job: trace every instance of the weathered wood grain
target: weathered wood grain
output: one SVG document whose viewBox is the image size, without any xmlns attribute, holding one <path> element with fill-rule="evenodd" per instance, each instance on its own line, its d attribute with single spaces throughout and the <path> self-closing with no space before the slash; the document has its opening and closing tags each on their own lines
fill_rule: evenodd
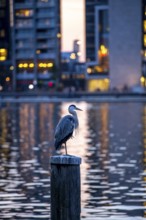
<svg viewBox="0 0 146 220">
<path fill-rule="evenodd" d="M 65 155 L 61 156 L 55 156 L 51 157 L 51 220 L 80 220 L 80 170 L 81 158 L 69 155 Z"/>
</svg>

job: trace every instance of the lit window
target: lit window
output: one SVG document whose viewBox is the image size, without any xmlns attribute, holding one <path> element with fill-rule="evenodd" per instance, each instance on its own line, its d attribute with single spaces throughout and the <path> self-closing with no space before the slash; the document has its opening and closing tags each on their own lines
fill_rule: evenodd
<svg viewBox="0 0 146 220">
<path fill-rule="evenodd" d="M 0 61 L 5 61 L 7 58 L 7 49 L 3 48 L 0 48 Z"/>
<path fill-rule="evenodd" d="M 76 54 L 75 53 L 71 53 L 70 58 L 71 59 L 76 59 Z"/>
<path fill-rule="evenodd" d="M 59 33 L 57 33 L 57 38 L 61 38 L 61 34 Z"/>
<path fill-rule="evenodd" d="M 33 15 L 33 10 L 23 9 L 21 10 L 17 10 L 16 12 L 16 16 L 21 17 L 28 17 Z"/>
<path fill-rule="evenodd" d="M 146 46 L 146 34 L 144 34 L 144 40 L 143 38 L 144 42 L 144 46 Z"/>
<path fill-rule="evenodd" d="M 47 67 L 53 67 L 53 63 L 49 63 L 48 62 Z"/>
<path fill-rule="evenodd" d="M 31 68 L 35 67 L 34 66 L 34 63 L 30 63 L 29 66 Z"/>
<path fill-rule="evenodd" d="M 6 82 L 8 82 L 10 81 L 10 77 L 6 77 L 5 81 L 6 79 Z"/>
<path fill-rule="evenodd" d="M 145 33 L 146 31 L 146 20 L 143 21 L 143 27 Z"/>
</svg>

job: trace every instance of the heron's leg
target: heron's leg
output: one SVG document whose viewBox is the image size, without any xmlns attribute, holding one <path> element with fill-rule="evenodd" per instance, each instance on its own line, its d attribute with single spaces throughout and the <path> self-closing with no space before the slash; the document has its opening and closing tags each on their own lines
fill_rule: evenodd
<svg viewBox="0 0 146 220">
<path fill-rule="evenodd" d="M 65 148 L 66 154 L 67 156 L 67 150 L 66 141 L 65 143 Z"/>
</svg>

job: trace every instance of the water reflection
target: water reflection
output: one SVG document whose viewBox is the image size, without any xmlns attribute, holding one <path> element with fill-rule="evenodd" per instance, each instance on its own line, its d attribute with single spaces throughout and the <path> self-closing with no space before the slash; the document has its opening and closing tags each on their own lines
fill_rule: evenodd
<svg viewBox="0 0 146 220">
<path fill-rule="evenodd" d="M 53 146 L 53 138 L 54 124 L 58 117 L 58 116 L 54 114 L 56 106 L 51 103 L 43 103 L 39 104 L 35 103 L 30 104 L 26 103 L 18 104 L 12 103 L 1 106 L 0 115 L 0 128 L 1 132 L 0 141 L 1 148 L 0 161 L 0 196 L 1 200 L 0 205 L 0 219 L 48 219 L 50 215 L 50 183 L 49 158 L 53 151 L 52 144 Z"/>
<path fill-rule="evenodd" d="M 68 153 L 82 157 L 81 174 L 81 198 L 82 202 L 81 207 L 81 219 L 91 220 L 106 219 L 123 219 L 123 217 L 129 219 L 146 218 L 146 104 L 140 103 L 91 103 L 81 102 L 76 104 L 85 111 L 79 113 L 80 125 L 80 129 L 75 138 L 71 139 L 68 143 Z M 0 219 L 30 219 L 44 219 L 48 220 L 50 217 L 50 174 L 49 157 L 54 153 L 53 144 L 53 138 L 54 128 L 60 117 L 67 113 L 67 108 L 70 103 L 5 103 L 0 105 L 0 206 Z M 60 151 L 64 154 L 64 148 Z"/>
<path fill-rule="evenodd" d="M 141 136 L 142 130 L 141 117 L 141 113 L 143 106 L 138 104 L 118 104 L 109 104 L 92 104 L 88 111 L 88 126 L 90 139 L 88 143 L 89 146 L 87 151 L 86 162 L 90 165 L 88 169 L 86 179 L 87 179 L 88 191 L 90 196 L 85 205 L 86 209 L 90 211 L 86 213 L 86 217 L 88 220 L 92 216 L 104 217 L 115 216 L 143 216 L 144 207 L 143 206 L 143 201 L 145 201 L 146 193 L 139 193 L 142 189 L 145 190 L 142 186 L 141 178 L 142 164 L 142 149 Z"/>
</svg>

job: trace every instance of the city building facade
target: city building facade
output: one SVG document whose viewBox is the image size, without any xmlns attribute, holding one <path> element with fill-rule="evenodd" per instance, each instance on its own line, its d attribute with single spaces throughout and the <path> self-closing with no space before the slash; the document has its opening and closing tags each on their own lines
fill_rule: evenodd
<svg viewBox="0 0 146 220">
<path fill-rule="evenodd" d="M 123 0 L 109 0 L 109 17 L 110 31 L 109 38 L 110 64 L 109 69 L 110 73 L 110 85 L 111 89 L 116 88 L 120 90 L 127 88 L 133 88 L 140 85 L 141 71 L 141 58 L 142 40 L 141 35 L 142 37 L 142 1 L 136 0 L 126 0 L 126 8 Z"/>
<path fill-rule="evenodd" d="M 60 0 L 13 0 L 13 14 L 12 37 L 12 59 L 14 68 L 13 73 L 14 78 L 13 81 L 13 88 L 17 90 L 27 90 L 28 88 L 41 87 L 48 84 L 50 80 L 55 80 L 60 77 L 58 71 L 60 67 L 61 36 L 60 17 Z"/>
<path fill-rule="evenodd" d="M 0 91 L 5 90 L 9 90 L 11 89 L 12 75 L 12 71 L 13 69 L 11 61 L 11 40 L 10 21 L 10 4 L 9 0 L 7 3 L 5 0 L 0 0 Z"/>
<path fill-rule="evenodd" d="M 94 1 L 86 0 L 86 13 L 85 11 L 86 19 L 86 69 L 87 89 L 90 91 L 98 90 L 103 91 L 111 89 L 116 89 L 121 90 L 126 89 L 130 89 L 140 85 L 140 81 L 145 85 L 145 56 L 143 51 L 143 59 L 141 53 L 145 47 L 145 40 L 143 39 L 146 35 L 145 35 L 144 21 L 146 12 L 145 9 L 145 0 L 127 0 L 126 3 L 122 0 L 104 0 L 102 1 L 98 0 Z M 143 32 L 143 38 L 141 37 Z"/>
</svg>

